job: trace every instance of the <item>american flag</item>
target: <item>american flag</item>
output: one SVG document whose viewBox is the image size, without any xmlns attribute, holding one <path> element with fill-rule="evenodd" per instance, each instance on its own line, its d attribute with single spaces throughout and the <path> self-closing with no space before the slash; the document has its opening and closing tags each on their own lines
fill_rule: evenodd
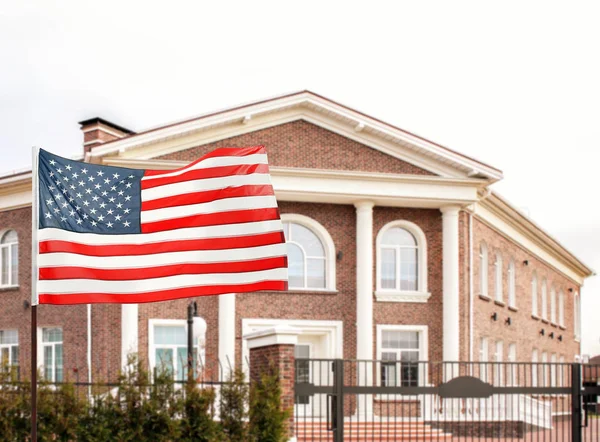
<svg viewBox="0 0 600 442">
<path fill-rule="evenodd" d="M 37 238 L 39 245 L 37 295 L 40 304 L 139 303 L 224 293 L 287 289 L 287 254 L 281 221 L 270 178 L 266 153 L 263 146 L 244 148 L 221 148 L 178 170 L 158 171 L 132 169 L 91 164 L 65 159 L 40 149 L 38 160 L 38 225 Z"/>
</svg>

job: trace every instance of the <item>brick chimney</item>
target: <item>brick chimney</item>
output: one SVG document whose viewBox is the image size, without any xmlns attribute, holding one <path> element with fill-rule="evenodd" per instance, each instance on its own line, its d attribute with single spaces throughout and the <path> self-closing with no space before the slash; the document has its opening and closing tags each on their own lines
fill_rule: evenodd
<svg viewBox="0 0 600 442">
<path fill-rule="evenodd" d="M 124 138 L 135 133 L 135 132 L 98 117 L 97 117 L 78 122 L 79 123 L 84 136 L 83 143 L 84 149 L 84 153 L 90 152 L 92 148 L 114 140 Z"/>
</svg>

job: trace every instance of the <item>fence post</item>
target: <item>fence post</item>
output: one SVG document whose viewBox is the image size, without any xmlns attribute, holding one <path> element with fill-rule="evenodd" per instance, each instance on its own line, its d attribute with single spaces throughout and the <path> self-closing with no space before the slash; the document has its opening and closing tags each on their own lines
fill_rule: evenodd
<svg viewBox="0 0 600 442">
<path fill-rule="evenodd" d="M 334 434 L 334 442 L 342 442 L 344 438 L 344 361 L 341 359 L 337 359 L 333 362 L 334 366 L 334 374 L 335 406 L 332 412 L 335 423 L 333 426 Z"/>
<path fill-rule="evenodd" d="M 571 432 L 572 436 L 571 438 L 572 442 L 582 442 L 582 389 L 581 368 L 581 364 L 577 363 L 571 364 L 571 396 L 572 416 L 571 420 L 572 430 Z"/>
<path fill-rule="evenodd" d="M 280 410 L 291 410 L 290 417 L 288 421 L 288 435 L 289 441 L 295 441 L 294 428 L 295 378 L 295 358 L 294 354 L 297 338 L 300 332 L 295 328 L 284 326 L 278 326 L 271 328 L 250 333 L 244 336 L 247 342 L 250 353 L 250 383 L 256 382 L 264 374 L 276 374 L 281 387 L 281 395 Z"/>
</svg>

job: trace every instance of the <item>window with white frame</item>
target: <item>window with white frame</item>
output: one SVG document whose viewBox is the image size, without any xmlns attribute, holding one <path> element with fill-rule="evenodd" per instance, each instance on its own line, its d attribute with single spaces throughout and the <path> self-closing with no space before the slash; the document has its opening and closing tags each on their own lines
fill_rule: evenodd
<svg viewBox="0 0 600 442">
<path fill-rule="evenodd" d="M 427 260 L 426 239 L 422 230 L 416 224 L 406 221 L 395 221 L 385 225 L 377 235 L 377 292 L 416 293 L 427 293 Z"/>
<path fill-rule="evenodd" d="M 19 357 L 18 334 L 18 330 L 0 330 L 0 368 L 10 366 L 19 366 Z"/>
<path fill-rule="evenodd" d="M 42 347 L 44 370 L 44 376 L 47 381 L 52 382 L 62 382 L 64 377 L 63 360 L 63 332 L 62 328 L 55 327 L 53 328 L 42 328 Z"/>
<path fill-rule="evenodd" d="M 508 290 L 508 305 L 512 307 L 516 307 L 516 274 L 515 263 L 512 258 L 509 263 L 508 270 L 508 281 L 509 285 Z"/>
<path fill-rule="evenodd" d="M 575 339 L 580 341 L 581 335 L 581 308 L 580 297 L 577 292 L 574 297 L 574 331 Z"/>
<path fill-rule="evenodd" d="M 538 350 L 534 349 L 532 353 L 532 362 L 531 383 L 532 387 L 537 387 L 538 385 L 538 375 L 540 367 L 539 364 L 538 354 Z"/>
<path fill-rule="evenodd" d="M 531 284 L 531 293 L 532 311 L 532 315 L 536 316 L 537 318 L 538 314 L 538 284 L 537 275 L 534 273 L 532 277 Z"/>
<path fill-rule="evenodd" d="M 502 302 L 503 298 L 503 262 L 501 254 L 498 251 L 495 256 L 495 300 Z"/>
<path fill-rule="evenodd" d="M 547 283 L 545 279 L 542 280 L 541 295 L 541 309 L 542 307 L 541 315 L 542 319 L 548 320 L 548 310 L 547 289 Z"/>
<path fill-rule="evenodd" d="M 565 296 L 563 291 L 562 290 L 559 292 L 558 299 L 558 323 L 559 325 L 564 327 L 565 323 Z"/>
<path fill-rule="evenodd" d="M 480 294 L 483 296 L 488 297 L 488 248 L 486 243 L 482 242 L 480 245 Z"/>
<path fill-rule="evenodd" d="M 505 367 L 503 363 L 503 357 L 504 345 L 503 341 L 497 341 L 496 344 L 495 354 L 494 357 L 497 364 L 495 364 L 495 372 L 494 381 L 495 385 L 499 386 L 503 386 L 504 382 L 504 369 Z"/>
<path fill-rule="evenodd" d="M 378 326 L 378 349 L 380 364 L 380 386 L 415 386 L 426 385 L 426 372 L 424 364 L 418 362 L 426 360 L 427 333 L 425 327 L 414 328 L 398 326 Z"/>
<path fill-rule="evenodd" d="M 508 373 L 509 378 L 507 381 L 509 385 L 514 386 L 518 385 L 517 378 L 517 363 L 516 365 L 517 357 L 517 352 L 516 343 L 510 343 L 508 349 L 508 364 L 509 362 Z"/>
<path fill-rule="evenodd" d="M 295 214 L 284 214 L 282 217 L 284 233 L 286 240 L 288 252 L 288 280 L 290 289 L 311 290 L 335 290 L 335 253 L 333 241 L 325 228 L 316 221 L 306 216 Z"/>
<path fill-rule="evenodd" d="M 559 358 L 558 377 L 558 386 L 562 388 L 565 384 L 565 376 L 567 372 L 567 368 L 565 365 L 565 356 L 561 355 Z"/>
<path fill-rule="evenodd" d="M 480 338 L 479 353 L 479 369 L 480 379 L 485 382 L 489 381 L 488 380 L 488 372 L 489 350 L 489 341 L 487 337 Z"/>
<path fill-rule="evenodd" d="M 150 345 L 151 347 L 151 367 L 156 369 L 160 372 L 165 372 L 171 374 L 176 381 L 185 381 L 187 378 L 188 356 L 187 341 L 187 326 L 184 320 L 174 320 L 150 324 L 152 328 Z M 195 345 L 193 357 L 193 366 L 196 367 L 197 357 L 197 348 Z"/>
<path fill-rule="evenodd" d="M 557 362 L 558 362 L 556 353 L 552 353 L 550 363 L 551 361 L 550 374 L 550 382 L 551 382 L 550 386 L 552 387 L 556 387 L 557 385 Z"/>
<path fill-rule="evenodd" d="M 557 320 L 556 313 L 556 291 L 554 287 L 555 286 L 551 286 L 550 293 L 550 320 L 552 324 L 556 324 Z"/>
<path fill-rule="evenodd" d="M 545 387 L 549 386 L 548 371 L 548 356 L 547 352 L 542 352 L 541 360 L 542 366 L 541 386 Z"/>
<path fill-rule="evenodd" d="M 6 286 L 6 287 L 18 285 L 18 234 L 13 230 L 9 230 L 4 234 L 0 240 L 0 286 Z"/>
</svg>

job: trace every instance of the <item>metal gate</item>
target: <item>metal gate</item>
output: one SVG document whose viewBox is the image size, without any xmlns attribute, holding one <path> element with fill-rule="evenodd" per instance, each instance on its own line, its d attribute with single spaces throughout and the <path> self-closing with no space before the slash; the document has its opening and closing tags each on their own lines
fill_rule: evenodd
<svg viewBox="0 0 600 442">
<path fill-rule="evenodd" d="M 404 360 L 361 361 L 357 360 L 296 359 L 295 406 L 295 435 L 298 441 L 462 441 L 540 441 L 600 442 L 600 366 L 557 363 L 507 363 L 497 362 L 481 363 L 419 362 Z"/>
</svg>

